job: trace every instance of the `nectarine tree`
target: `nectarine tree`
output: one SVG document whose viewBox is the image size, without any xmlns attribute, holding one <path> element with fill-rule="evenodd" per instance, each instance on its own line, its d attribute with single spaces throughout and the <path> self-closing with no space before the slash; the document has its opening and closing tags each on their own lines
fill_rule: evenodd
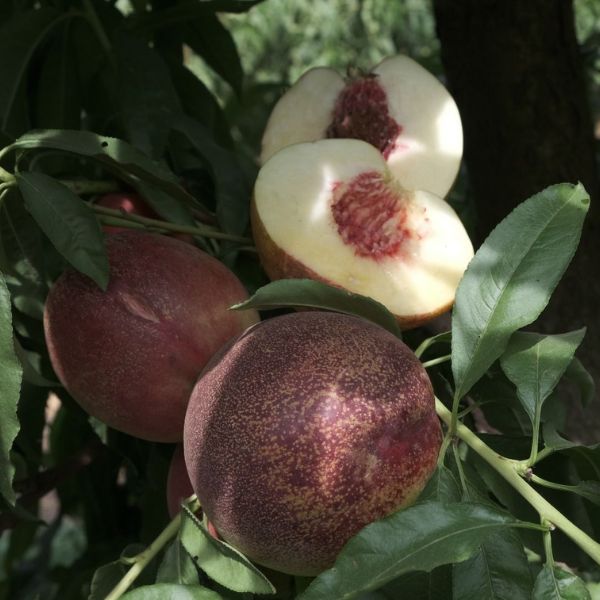
<svg viewBox="0 0 600 600">
<path fill-rule="evenodd" d="M 496 599 L 588 598 L 600 571 L 600 459 L 597 448 L 566 439 L 564 389 L 589 402 L 594 383 L 576 355 L 586 330 L 538 334 L 534 327 L 577 247 L 590 201 L 584 187 L 567 182 L 546 188 L 519 205 L 474 249 L 457 195 L 448 191 L 460 167 L 462 129 L 456 105 L 440 81 L 407 56 L 391 56 L 370 72 L 351 68 L 347 80 L 327 68 L 306 64 L 308 73 L 287 91 L 261 83 L 277 103 L 251 105 L 239 55 L 221 12 L 245 12 L 256 0 L 129 2 L 71 1 L 6 3 L 2 6 L 0 140 L 0 598 L 118 600 L 260 598 L 315 600 L 407 598 Z M 245 135 L 253 127 L 264 139 L 262 157 Z M 239 97 L 225 104 L 214 95 L 226 85 Z M 245 108 L 232 133 L 230 127 L 236 104 Z"/>
</svg>

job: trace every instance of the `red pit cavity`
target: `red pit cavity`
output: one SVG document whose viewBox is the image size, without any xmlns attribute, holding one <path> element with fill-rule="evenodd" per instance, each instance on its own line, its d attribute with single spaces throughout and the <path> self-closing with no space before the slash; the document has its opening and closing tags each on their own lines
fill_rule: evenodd
<svg viewBox="0 0 600 600">
<path fill-rule="evenodd" d="M 356 80 L 347 85 L 337 98 L 333 113 L 332 121 L 326 132 L 327 138 L 346 138 L 359 139 L 365 141 L 379 149 L 383 156 L 387 159 L 395 147 L 397 138 L 402 133 L 402 128 L 389 114 L 386 91 L 379 85 L 376 76 L 368 76 Z"/>
<path fill-rule="evenodd" d="M 376 170 L 360 174 L 346 185 L 334 185 L 333 192 L 332 213 L 339 233 L 345 243 L 353 246 L 356 254 L 363 257 L 368 257 L 378 260 L 395 255 L 399 252 L 404 241 L 411 237 L 411 232 L 406 226 L 407 217 L 402 196 L 388 185 Z"/>
</svg>

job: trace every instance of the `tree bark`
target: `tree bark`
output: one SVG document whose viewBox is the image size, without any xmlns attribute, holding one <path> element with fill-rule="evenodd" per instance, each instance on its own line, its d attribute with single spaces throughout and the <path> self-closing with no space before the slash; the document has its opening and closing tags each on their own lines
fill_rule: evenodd
<svg viewBox="0 0 600 600">
<path fill-rule="evenodd" d="M 575 35 L 573 4 L 568 0 L 434 0 L 434 10 L 448 86 L 457 101 L 463 122 L 468 181 L 475 201 L 478 226 L 476 244 L 480 243 L 495 225 L 518 204 L 549 185 L 560 182 L 582 182 L 593 198 L 580 248 L 548 307 L 534 328 L 542 331 L 556 333 L 587 325 L 588 332 L 579 354 L 596 381 L 600 382 L 600 233 L 600 199 L 595 161 L 593 129 L 579 49 Z M 572 401 L 570 411 L 570 434 L 583 441 L 600 440 L 600 411 L 593 409 L 583 414 Z"/>
</svg>

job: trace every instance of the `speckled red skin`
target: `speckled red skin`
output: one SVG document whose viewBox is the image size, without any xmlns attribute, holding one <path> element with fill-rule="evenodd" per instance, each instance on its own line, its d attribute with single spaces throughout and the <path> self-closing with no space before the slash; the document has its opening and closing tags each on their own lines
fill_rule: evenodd
<svg viewBox="0 0 600 600">
<path fill-rule="evenodd" d="M 100 206 L 122 211 L 128 214 L 133 214 L 149 218 L 161 220 L 162 219 L 150 206 L 142 197 L 135 193 L 117 192 L 104 195 L 99 198 L 95 203 Z M 103 230 L 110 234 L 130 231 L 130 228 L 114 226 L 104 225 Z M 172 237 L 188 243 L 194 244 L 193 236 L 183 233 L 173 233 Z"/>
<path fill-rule="evenodd" d="M 225 355 L 212 361 L 194 389 L 186 416 L 184 435 L 185 458 L 192 485 L 209 519 L 213 522 L 222 537 L 259 564 L 291 574 L 314 575 L 331 566 L 345 542 L 367 524 L 413 502 L 435 468 L 441 440 L 441 428 L 435 412 L 433 391 L 425 370 L 408 347 L 390 333 L 362 319 L 333 313 L 303 312 L 270 319 L 244 332 Z"/>
<path fill-rule="evenodd" d="M 160 235 L 130 231 L 108 236 L 106 242 L 111 271 L 107 292 L 103 292 L 87 277 L 72 270 L 65 271 L 50 290 L 45 307 L 44 322 L 47 345 L 54 370 L 65 387 L 87 412 L 114 428 L 144 439 L 163 442 L 182 441 L 184 416 L 190 393 L 200 372 L 215 352 L 227 341 L 258 320 L 256 311 L 229 311 L 228 307 L 247 298 L 247 293 L 235 275 L 220 262 L 191 245 Z"/>
</svg>

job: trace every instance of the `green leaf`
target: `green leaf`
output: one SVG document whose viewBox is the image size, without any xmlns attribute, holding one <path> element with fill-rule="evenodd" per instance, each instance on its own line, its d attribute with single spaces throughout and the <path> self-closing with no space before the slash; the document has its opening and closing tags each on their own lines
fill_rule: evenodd
<svg viewBox="0 0 600 600">
<path fill-rule="evenodd" d="M 234 153 L 216 144 L 205 126 L 191 118 L 184 115 L 180 115 L 174 118 L 173 125 L 174 129 L 184 135 L 208 164 L 215 183 L 217 199 L 216 215 L 221 228 L 227 232 L 241 235 L 247 227 L 249 214 L 250 187 Z"/>
<path fill-rule="evenodd" d="M 127 570 L 124 564 L 119 561 L 114 561 L 98 568 L 95 572 L 92 579 L 88 600 L 104 600 L 112 590 L 119 582 Z"/>
<path fill-rule="evenodd" d="M 158 159 L 163 155 L 170 129 L 173 115 L 182 111 L 179 100 L 170 78 L 169 70 L 160 55 L 149 47 L 141 40 L 129 35 L 121 35 L 115 45 L 119 68 L 118 75 L 118 98 L 129 139 L 132 144 L 147 154 Z"/>
<path fill-rule="evenodd" d="M 418 502 L 436 501 L 441 502 L 458 502 L 461 497 L 460 483 L 459 483 L 451 470 L 442 465 L 437 468 L 419 497 Z"/>
<path fill-rule="evenodd" d="M 595 382 L 591 375 L 579 360 L 577 357 L 574 357 L 565 372 L 565 379 L 575 384 L 579 391 L 581 403 L 584 407 L 587 406 L 594 401 L 596 395 Z"/>
<path fill-rule="evenodd" d="M 14 349 L 10 295 L 2 274 L 0 272 L 0 495 L 13 506 L 15 502 L 15 496 L 12 485 L 15 470 L 10 460 L 10 450 L 19 430 L 19 424 L 17 413 L 22 377 L 22 369 Z"/>
<path fill-rule="evenodd" d="M 502 355 L 511 335 L 517 330 L 534 321 L 546 306 L 553 291 L 570 261 L 578 244 L 584 219 L 589 207 L 589 196 L 581 185 L 559 184 L 548 188 L 521 204 L 495 228 L 473 258 L 458 288 L 452 317 L 452 366 L 457 397 L 463 397 L 496 359 Z"/>
<path fill-rule="evenodd" d="M 147 586 L 142 586 L 133 590 L 122 596 L 123 600 L 224 600 L 222 596 L 214 591 L 199 585 L 182 585 L 174 584 L 160 583 Z"/>
<path fill-rule="evenodd" d="M 58 130 L 38 130 L 23 135 L 12 144 L 12 148 L 20 150 L 51 149 L 91 158 L 97 161 L 108 171 L 124 179 L 144 197 L 160 215 L 176 223 L 193 226 L 195 223 L 186 205 L 195 201 L 180 185 L 176 176 L 166 167 L 120 139 L 102 136 L 86 131 Z"/>
<path fill-rule="evenodd" d="M 46 378 L 41 374 L 41 370 L 39 365 L 40 361 L 40 356 L 32 352 L 26 351 L 18 341 L 16 337 L 14 340 L 15 346 L 15 352 L 18 358 L 22 368 L 23 381 L 38 387 L 61 387 L 59 382 L 50 380 Z"/>
<path fill-rule="evenodd" d="M 35 97 L 37 101 L 36 112 L 36 126 L 47 128 L 56 128 L 79 129 L 81 121 L 81 102 L 79 84 L 76 72 L 77 66 L 75 55 L 75 50 L 71 42 L 71 21 L 67 21 L 60 29 L 60 33 L 46 51 L 39 75 Z"/>
<path fill-rule="evenodd" d="M 553 568 L 546 564 L 539 573 L 536 580 L 532 598 L 536 600 L 591 600 L 591 597 L 583 581 L 575 575 L 557 567 Z"/>
<path fill-rule="evenodd" d="M 258 594 L 275 594 L 275 589 L 266 577 L 245 557 L 231 546 L 212 537 L 197 518 L 185 507 L 183 507 L 180 535 L 181 544 L 199 568 L 203 570 L 210 578 L 227 588 L 237 592 L 250 592 Z"/>
<path fill-rule="evenodd" d="M 24 208 L 23 199 L 17 187 L 9 189 L 2 197 L 0 204 L 0 269 L 4 272 L 11 294 L 13 303 L 19 310 L 32 317 L 41 320 L 43 311 L 43 305 L 48 290 L 44 276 L 46 254 L 38 226 L 28 211 Z"/>
<path fill-rule="evenodd" d="M 600 482 L 591 480 L 589 481 L 582 481 L 570 487 L 570 491 L 581 496 L 585 498 L 596 505 L 600 506 Z"/>
<path fill-rule="evenodd" d="M 429 573 L 418 571 L 412 572 L 400 577 L 381 588 L 376 592 L 372 592 L 360 597 L 360 600 L 371 600 L 372 593 L 372 600 L 398 600 L 402 599 L 413 600 L 453 600 L 452 587 L 452 572 L 451 565 L 443 565 L 434 569 Z"/>
<path fill-rule="evenodd" d="M 177 537 L 168 548 L 159 566 L 156 581 L 158 583 L 174 583 L 186 585 L 199 584 L 198 571 L 193 560 L 186 551 Z"/>
<path fill-rule="evenodd" d="M 182 64 L 173 60 L 168 60 L 172 80 L 183 107 L 184 112 L 207 127 L 215 141 L 225 147 L 231 147 L 233 143 L 226 118 L 217 100 L 206 86 L 195 74 Z"/>
<path fill-rule="evenodd" d="M 234 40 L 231 34 L 223 25 L 217 16 L 212 14 L 190 22 L 184 29 L 184 41 L 197 55 L 201 56 L 212 69 L 227 82 L 231 85 L 236 94 L 240 96 L 242 91 L 243 73 L 241 62 Z"/>
<path fill-rule="evenodd" d="M 505 352 L 500 359 L 500 363 L 505 374 L 517 388 L 517 394 L 526 412 L 534 424 L 544 402 L 552 392 L 573 359 L 575 351 L 582 341 L 585 334 L 585 328 L 576 331 L 555 335 L 544 335 L 528 332 L 518 332 L 512 335 Z"/>
<path fill-rule="evenodd" d="M 22 82 L 33 55 L 50 30 L 59 22 L 66 18 L 57 11 L 49 8 L 43 8 L 35 11 L 28 11 L 17 16 L 6 22 L 0 30 L 0 79 L 3 83 L 0 87 L 0 129 L 6 130 Z"/>
<path fill-rule="evenodd" d="M 343 313 L 362 317 L 375 323 L 401 338 L 401 331 L 395 318 L 382 304 L 370 298 L 335 288 L 324 283 L 307 279 L 289 279 L 275 281 L 262 287 L 250 298 L 244 302 L 232 307 L 237 310 L 242 309 L 269 309 L 285 307 L 306 307 L 337 311 Z"/>
<path fill-rule="evenodd" d="M 577 443 L 571 441 L 561 437 L 557 431 L 553 423 L 544 423 L 542 430 L 544 442 L 546 447 L 555 450 L 559 450 L 577 447 Z"/>
<path fill-rule="evenodd" d="M 483 543 L 478 552 L 467 560 L 453 566 L 453 600 L 530 600 L 533 584 L 523 545 L 517 533 L 511 529 L 491 534 Z"/>
<path fill-rule="evenodd" d="M 360 593 L 376 589 L 399 576 L 415 570 L 428 572 L 441 565 L 466 560 L 476 552 L 484 539 L 491 534 L 520 523 L 507 514 L 480 504 L 463 502 L 458 503 L 424 502 L 398 512 L 383 520 L 368 525 L 346 544 L 332 568 L 320 574 L 300 597 L 301 600 L 318 600 L 325 598 L 332 600 L 357 598 Z"/>
<path fill-rule="evenodd" d="M 59 182 L 41 173 L 26 172 L 18 174 L 17 179 L 26 207 L 55 247 L 73 267 L 92 278 L 103 289 L 107 288 L 109 276 L 109 266 L 104 244 L 104 238 L 99 224 L 90 208 L 67 188 Z"/>
</svg>

